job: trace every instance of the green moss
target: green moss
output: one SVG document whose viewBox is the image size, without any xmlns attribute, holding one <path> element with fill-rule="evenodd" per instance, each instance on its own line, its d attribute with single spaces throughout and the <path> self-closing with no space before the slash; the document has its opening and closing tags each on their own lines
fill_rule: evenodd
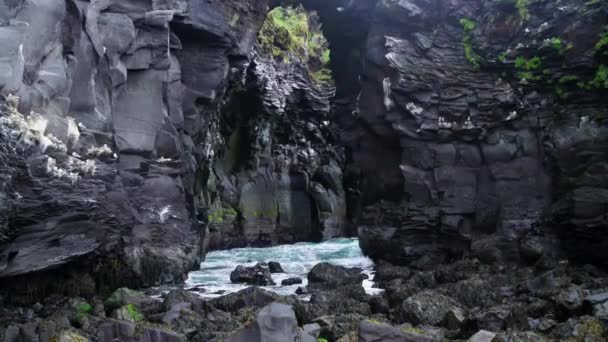
<svg viewBox="0 0 608 342">
<path fill-rule="evenodd" d="M 472 31 L 476 28 L 476 24 L 473 20 L 466 18 L 460 19 L 460 23 L 463 29 L 463 37 L 462 42 L 466 60 L 472 65 L 475 70 L 479 70 L 481 66 L 482 58 L 474 52 L 473 47 L 473 42 Z"/>
<path fill-rule="evenodd" d="M 278 215 L 278 209 L 275 207 L 272 208 L 267 210 L 245 210 L 244 213 L 245 216 L 253 217 L 258 218 L 270 218 L 275 219 Z"/>
<path fill-rule="evenodd" d="M 519 13 L 520 18 L 524 21 L 527 21 L 530 17 L 530 15 L 528 7 L 528 0 L 516 0 L 516 1 L 515 5 Z"/>
<path fill-rule="evenodd" d="M 120 288 L 115 290 L 110 297 L 105 300 L 104 305 L 109 308 L 116 308 L 120 307 L 124 304 L 127 304 L 127 301 L 132 298 L 142 298 L 145 296 L 140 292 L 126 288 Z"/>
<path fill-rule="evenodd" d="M 460 23 L 464 31 L 470 32 L 474 30 L 476 28 L 476 24 L 475 21 L 472 20 L 467 18 L 462 18 L 461 20 L 460 18 Z"/>
<path fill-rule="evenodd" d="M 608 89 L 608 68 L 605 64 L 601 64 L 596 71 L 596 73 L 595 77 L 593 81 L 591 81 L 591 85 L 596 88 L 603 88 Z"/>
<path fill-rule="evenodd" d="M 400 331 L 407 333 L 412 333 L 422 335 L 427 335 L 429 334 L 425 331 L 421 329 L 413 327 L 404 327 L 400 329 L 402 330 Z"/>
<path fill-rule="evenodd" d="M 333 78 L 331 72 L 327 69 L 321 69 L 312 73 L 312 78 L 318 83 L 326 83 L 330 82 Z"/>
<path fill-rule="evenodd" d="M 562 77 L 561 77 L 558 82 L 560 84 L 565 84 L 574 82 L 578 81 L 578 76 L 574 75 L 567 75 Z"/>
<path fill-rule="evenodd" d="M 328 342 L 328 340 L 324 338 L 319 337 L 316 341 L 319 342 Z"/>
<path fill-rule="evenodd" d="M 596 341 L 605 340 L 606 331 L 601 321 L 595 318 L 586 316 L 588 317 L 582 317 L 580 322 L 576 327 L 576 336 L 568 338 L 567 342 L 573 342 Z"/>
<path fill-rule="evenodd" d="M 331 57 L 331 53 L 329 49 L 326 49 L 323 53 L 322 57 L 321 59 L 324 64 L 328 65 L 330 63 Z"/>
<path fill-rule="evenodd" d="M 502 53 L 498 56 L 498 60 L 503 63 L 505 63 L 507 59 L 507 54 L 508 53 L 504 52 Z"/>
<path fill-rule="evenodd" d="M 598 53 L 603 52 L 608 45 L 608 31 L 605 31 L 602 35 L 599 40 L 596 44 L 594 48 L 594 52 Z"/>
<path fill-rule="evenodd" d="M 529 71 L 520 71 L 522 72 L 517 72 L 516 75 L 518 78 L 523 80 L 524 79 L 528 81 L 537 81 L 541 79 L 542 78 L 534 73 L 535 72 Z"/>
<path fill-rule="evenodd" d="M 143 320 L 144 318 L 144 316 L 140 313 L 138 311 L 136 307 L 132 304 L 127 304 L 125 307 L 129 316 L 134 322 L 138 322 Z"/>
<path fill-rule="evenodd" d="M 80 314 L 81 313 L 87 314 L 91 312 L 93 308 L 92 307 L 91 305 L 85 302 L 78 305 L 77 310 Z"/>
<path fill-rule="evenodd" d="M 212 224 L 219 224 L 231 219 L 234 219 L 238 214 L 236 210 L 232 208 L 225 208 L 221 207 L 217 209 L 211 209 L 209 214 L 208 215 L 208 222 Z"/>
<path fill-rule="evenodd" d="M 274 58 L 281 59 L 286 63 L 290 62 L 294 58 L 304 63 L 307 63 L 312 73 L 318 72 L 322 70 L 321 74 L 325 75 L 329 75 L 329 78 L 321 78 L 317 80 L 323 82 L 329 82 L 331 79 L 331 72 L 329 68 L 330 58 L 330 52 L 328 43 L 320 29 L 316 14 L 307 12 L 303 7 L 276 7 L 268 13 L 267 17 L 258 35 L 258 40 L 263 51 L 271 54 Z"/>
<path fill-rule="evenodd" d="M 514 63 L 515 63 L 515 67 L 519 69 L 523 69 L 529 71 L 538 70 L 542 65 L 542 61 L 540 57 L 536 56 L 529 59 L 520 56 L 518 57 L 517 57 Z"/>
<path fill-rule="evenodd" d="M 561 50 L 564 47 L 563 42 L 560 37 L 553 37 L 550 39 L 550 43 L 553 48 L 557 50 Z"/>
<path fill-rule="evenodd" d="M 570 93 L 568 92 L 563 88 L 559 86 L 556 86 L 555 89 L 555 94 L 561 99 L 567 99 L 570 95 Z"/>
</svg>

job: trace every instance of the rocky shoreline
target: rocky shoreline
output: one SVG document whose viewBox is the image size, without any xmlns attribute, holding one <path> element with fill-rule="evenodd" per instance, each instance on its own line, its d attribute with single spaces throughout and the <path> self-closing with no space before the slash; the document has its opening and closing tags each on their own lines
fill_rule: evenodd
<svg viewBox="0 0 608 342">
<path fill-rule="evenodd" d="M 548 341 L 599 342 L 608 339 L 608 273 L 589 265 L 571 265 L 566 259 L 560 262 L 545 260 L 532 266 L 485 264 L 476 259 L 463 259 L 453 263 L 420 268 L 397 266 L 382 261 L 377 265 L 374 282 L 385 291 L 377 295 L 367 295 L 361 285 L 362 271 L 324 263 L 316 265 L 308 274 L 309 285 L 303 290 L 311 296 L 309 301 L 299 300 L 297 295 L 281 296 L 255 286 L 214 299 L 203 299 L 194 291 L 176 289 L 163 293 L 157 290 L 137 291 L 121 287 L 107 298 L 50 296 L 43 301 L 27 307 L 0 306 L 0 340 L 5 342 L 30 341 L 53 341 L 70 342 L 93 341 L 153 341 L 157 342 L 192 341 L 268 341 L 313 341 L 362 342 L 385 341 L 405 342 L 434 341 L 509 342 Z"/>
</svg>

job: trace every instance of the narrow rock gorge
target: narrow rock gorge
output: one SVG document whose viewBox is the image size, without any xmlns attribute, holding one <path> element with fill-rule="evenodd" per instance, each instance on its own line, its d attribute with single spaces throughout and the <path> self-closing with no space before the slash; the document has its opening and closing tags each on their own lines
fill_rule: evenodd
<svg viewBox="0 0 608 342">
<path fill-rule="evenodd" d="M 0 337 L 5 341 L 351 341 L 430 341 L 439 340 L 504 341 L 605 341 L 608 318 L 608 79 L 608 3 L 597 0 L 0 0 Z M 374 283 L 383 293 L 370 295 L 361 286 L 361 270 L 326 264 L 315 265 L 297 296 L 283 296 L 255 287 L 209 300 L 180 288 L 210 251 L 322 241 L 357 237 L 363 253 L 376 263 Z M 249 279 L 263 273 L 265 284 L 272 282 L 267 259 L 254 268 L 238 267 Z"/>
</svg>

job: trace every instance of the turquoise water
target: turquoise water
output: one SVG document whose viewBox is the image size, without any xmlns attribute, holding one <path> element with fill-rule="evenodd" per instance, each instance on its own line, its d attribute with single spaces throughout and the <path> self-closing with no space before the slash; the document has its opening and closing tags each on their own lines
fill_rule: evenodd
<svg viewBox="0 0 608 342">
<path fill-rule="evenodd" d="M 187 285 L 191 287 L 202 287 L 206 290 L 201 296 L 208 297 L 214 297 L 241 290 L 249 286 L 242 284 L 231 284 L 229 277 L 230 273 L 239 265 L 253 266 L 258 262 L 263 262 L 275 261 L 279 262 L 286 273 L 271 275 L 277 285 L 263 288 L 284 295 L 293 294 L 298 287 L 307 285 L 306 275 L 313 266 L 321 262 L 326 262 L 347 267 L 359 267 L 372 278 L 374 263 L 362 253 L 357 239 L 340 238 L 318 243 L 300 243 L 263 248 L 243 248 L 221 251 L 214 251 L 207 254 L 206 259 L 201 265 L 201 269 L 190 273 Z M 303 284 L 288 286 L 280 286 L 281 280 L 292 277 L 299 277 L 303 279 Z M 377 292 L 370 280 L 365 280 L 363 285 L 369 293 Z"/>
</svg>

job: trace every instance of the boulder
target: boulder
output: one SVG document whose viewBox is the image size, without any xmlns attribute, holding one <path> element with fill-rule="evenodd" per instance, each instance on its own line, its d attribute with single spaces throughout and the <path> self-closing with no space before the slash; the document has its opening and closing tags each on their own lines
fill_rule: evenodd
<svg viewBox="0 0 608 342">
<path fill-rule="evenodd" d="M 240 265 L 236 267 L 234 271 L 230 275 L 230 279 L 232 283 L 246 283 L 246 284 L 262 286 L 276 285 L 276 283 L 272 280 L 271 273 L 268 268 L 264 267 L 260 264 L 258 264 L 252 267 L 248 267 Z"/>
<path fill-rule="evenodd" d="M 307 334 L 312 336 L 316 338 L 318 337 L 320 333 L 322 328 L 321 327 L 318 323 L 310 323 L 312 324 L 307 324 L 302 327 L 303 331 Z"/>
<path fill-rule="evenodd" d="M 112 293 L 105 301 L 104 303 L 106 310 L 112 310 L 127 305 L 131 304 L 139 308 L 146 306 L 154 302 L 154 300 L 149 297 L 145 296 L 144 293 L 126 288 L 119 288 Z"/>
<path fill-rule="evenodd" d="M 442 324 L 445 328 L 452 330 L 457 330 L 461 328 L 465 322 L 466 318 L 464 312 L 459 308 L 453 308 L 448 311 L 444 317 Z"/>
<path fill-rule="evenodd" d="M 363 270 L 356 268 L 347 268 L 340 266 L 333 265 L 329 263 L 319 263 L 313 267 L 307 276 L 309 283 L 309 287 L 313 287 L 329 289 L 334 289 L 338 287 L 347 285 L 360 284 L 363 280 L 368 278 L 368 276 L 360 272 Z"/>
<path fill-rule="evenodd" d="M 280 263 L 272 261 L 270 262 L 268 262 L 268 266 L 270 273 L 285 273 Z"/>
<path fill-rule="evenodd" d="M 601 320 L 608 321 L 608 292 L 603 292 L 587 296 L 584 300 L 584 308 L 586 314 L 591 314 Z"/>
<path fill-rule="evenodd" d="M 492 332 L 484 330 L 480 330 L 468 339 L 468 342 L 493 342 L 493 341 L 496 336 L 496 334 Z"/>
<path fill-rule="evenodd" d="M 281 285 L 285 286 L 289 286 L 297 284 L 302 284 L 302 279 L 297 277 L 292 277 L 294 278 L 288 278 L 281 281 Z"/>
<path fill-rule="evenodd" d="M 433 290 L 427 290 L 413 295 L 403 301 L 403 302 L 397 311 L 397 318 L 399 322 L 408 322 L 414 324 L 421 324 L 436 325 L 440 324 L 445 317 L 447 313 L 459 307 L 459 304 L 454 300 Z"/>
<path fill-rule="evenodd" d="M 299 330 L 296 317 L 292 307 L 288 305 L 277 303 L 271 303 L 262 309 L 257 315 L 254 321 L 247 326 L 225 340 L 227 342 L 267 342 L 290 341 L 301 341 L 302 336 Z"/>
<path fill-rule="evenodd" d="M 359 328 L 359 342 L 377 342 L 381 341 L 386 342 L 432 342 L 433 338 L 417 332 L 414 332 L 413 329 L 409 330 L 391 326 L 391 325 L 375 321 L 365 320 L 360 323 Z"/>
<path fill-rule="evenodd" d="M 99 342 L 131 341 L 146 342 L 186 342 L 187 340 L 184 335 L 154 327 L 146 326 L 139 326 L 134 323 L 125 321 L 112 321 L 114 320 L 102 324 L 99 328 L 99 334 L 98 338 Z"/>
<path fill-rule="evenodd" d="M 249 288 L 210 300 L 209 302 L 213 307 L 228 312 L 235 312 L 246 307 L 257 308 L 261 308 L 278 299 L 279 296 L 274 293 L 266 291 L 257 287 L 249 287 Z"/>
</svg>

